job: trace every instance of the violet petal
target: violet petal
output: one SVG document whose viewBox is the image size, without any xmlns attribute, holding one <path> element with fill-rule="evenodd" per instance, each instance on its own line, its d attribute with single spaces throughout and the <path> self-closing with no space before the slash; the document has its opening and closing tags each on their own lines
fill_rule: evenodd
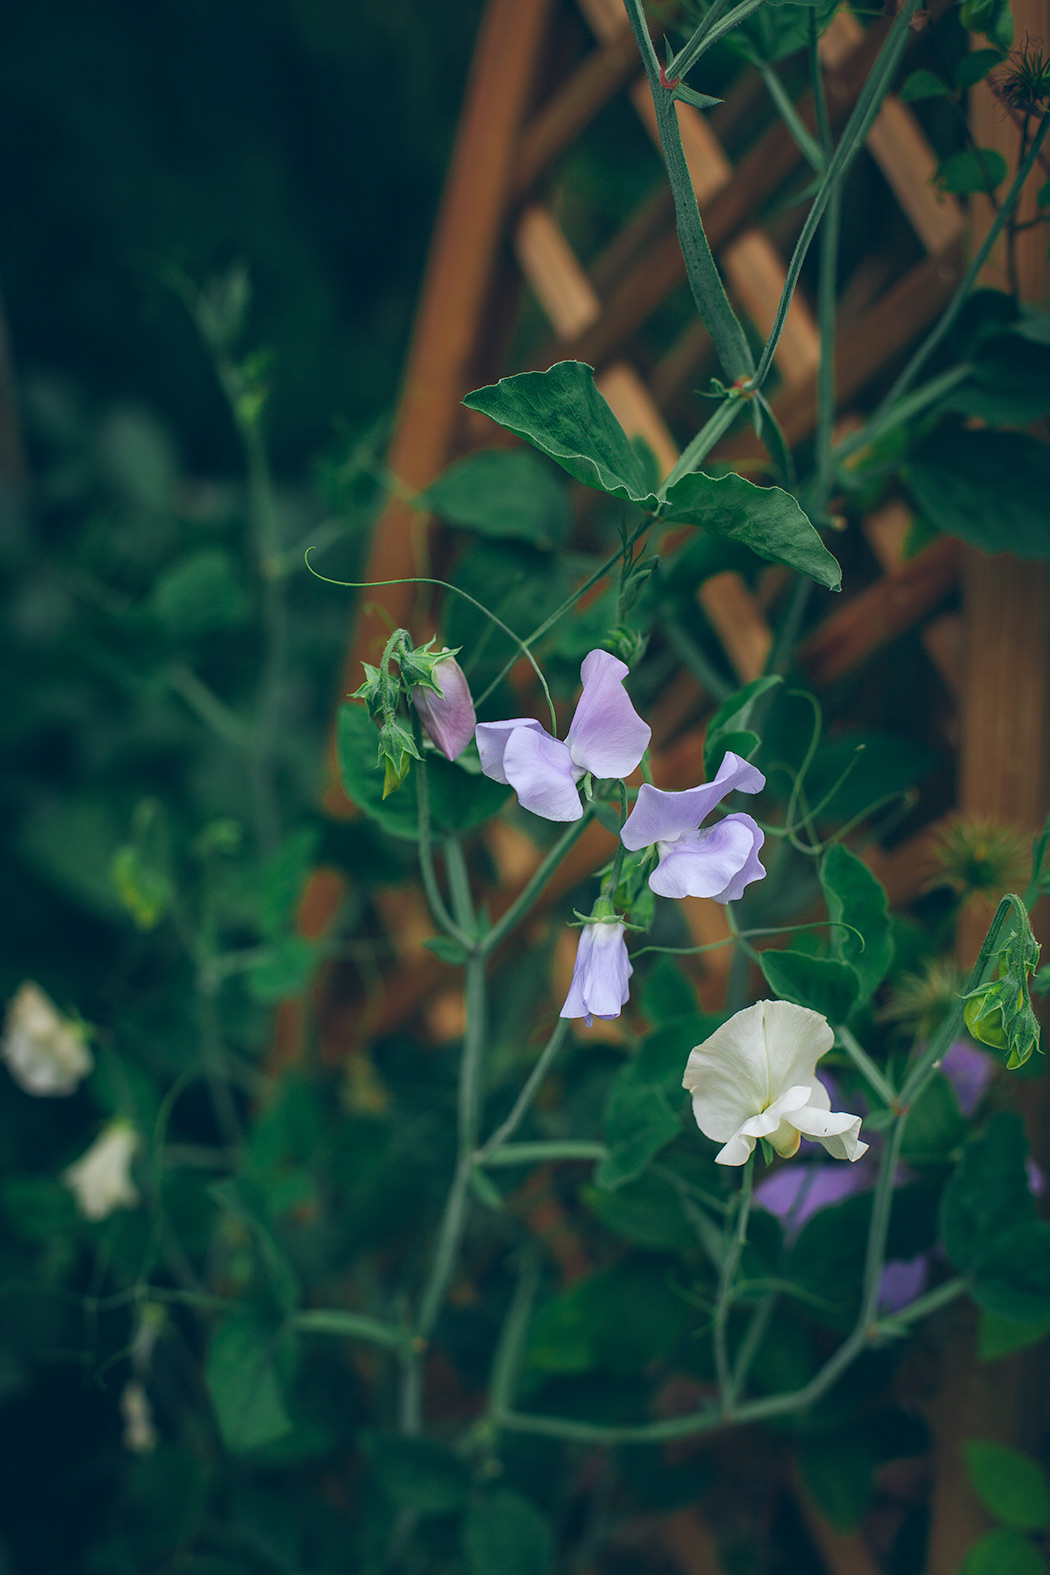
<svg viewBox="0 0 1050 1575">
<path fill-rule="evenodd" d="M 485 775 L 502 784 L 509 785 L 503 763 L 506 746 L 513 731 L 522 728 L 543 731 L 540 723 L 531 718 L 515 718 L 510 720 L 476 724 L 475 735 L 482 768 Z"/>
<path fill-rule="evenodd" d="M 607 651 L 593 649 L 580 666 L 583 690 L 567 735 L 567 742 L 574 764 L 600 778 L 627 777 L 638 765 L 651 738 L 651 729 L 636 712 L 623 686 L 630 669 Z"/>
<path fill-rule="evenodd" d="M 519 727 L 510 734 L 504 749 L 502 765 L 507 780 L 514 789 L 521 806 L 547 819 L 557 821 L 575 821 L 582 817 L 583 809 L 576 783 L 576 776 L 567 744 L 554 739 L 541 728 Z"/>
</svg>

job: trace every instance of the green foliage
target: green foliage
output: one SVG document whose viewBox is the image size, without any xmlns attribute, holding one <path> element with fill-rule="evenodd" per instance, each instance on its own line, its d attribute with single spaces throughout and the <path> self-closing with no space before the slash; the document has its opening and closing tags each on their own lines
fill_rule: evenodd
<svg viewBox="0 0 1050 1575">
<path fill-rule="evenodd" d="M 376 1479 L 392 1501 L 423 1515 L 441 1515 L 460 1508 L 466 1501 L 469 1485 L 469 1473 L 463 1460 L 448 1448 L 432 1440 L 385 1433 L 373 1433 L 365 1436 L 364 1442 Z"/>
<path fill-rule="evenodd" d="M 669 521 L 696 526 L 733 541 L 742 542 L 761 558 L 799 571 L 827 589 L 839 590 L 842 570 L 795 499 L 778 487 L 759 487 L 735 474 L 716 477 L 697 472 L 682 477 L 668 490 L 664 517 Z"/>
<path fill-rule="evenodd" d="M 1014 1530 L 1032 1532 L 1045 1531 L 1050 1524 L 1050 1490 L 1044 1468 L 1022 1451 L 995 1441 L 970 1440 L 963 1446 L 969 1477 L 983 1505 L 990 1515 Z"/>
<path fill-rule="evenodd" d="M 874 1495 L 874 1473 L 877 1460 L 871 1439 L 859 1434 L 850 1433 L 829 1438 L 819 1437 L 803 1441 L 798 1448 L 798 1461 L 803 1481 L 814 1504 L 821 1514 L 838 1532 L 847 1535 L 856 1531 L 870 1506 Z"/>
<path fill-rule="evenodd" d="M 191 638 L 245 625 L 250 612 L 250 601 L 235 561 L 228 552 L 217 548 L 206 548 L 189 554 L 166 570 L 156 583 L 149 604 L 152 614 L 170 635 L 179 638 Z"/>
<path fill-rule="evenodd" d="M 595 1172 L 595 1182 L 600 1188 L 613 1189 L 638 1177 L 659 1151 L 675 1138 L 680 1128 L 679 1118 L 662 1089 L 648 1080 L 645 1069 L 637 1058 L 622 1069 L 612 1085 L 605 1114 L 605 1135 L 608 1151 Z"/>
<path fill-rule="evenodd" d="M 1009 552 L 1018 558 L 1043 560 L 1050 557 L 1050 530 L 1043 505 L 1050 478 L 1050 453 L 1044 445 L 1022 433 L 947 430 L 925 443 L 905 471 L 905 482 L 919 509 L 937 528 L 989 553 Z"/>
<path fill-rule="evenodd" d="M 996 150 L 988 148 L 966 149 L 951 155 L 943 161 L 938 170 L 936 180 L 943 191 L 963 195 L 979 192 L 993 193 L 1007 177 L 1007 164 L 1003 155 Z"/>
<path fill-rule="evenodd" d="M 464 1520 L 463 1543 L 470 1575 L 547 1575 L 554 1565 L 554 1547 L 551 1525 L 527 1498 L 510 1488 L 495 1488 L 470 1503 Z"/>
<path fill-rule="evenodd" d="M 860 1001 L 868 1001 L 888 972 L 894 959 L 894 947 L 885 888 L 862 861 L 842 844 L 834 844 L 823 857 L 820 868 L 820 878 L 830 918 L 850 924 L 854 929 L 834 926 L 830 933 L 830 945 L 835 956 L 852 967 L 860 982 Z M 854 932 L 860 930 L 863 942 Z"/>
<path fill-rule="evenodd" d="M 748 760 L 761 742 L 757 734 L 749 730 L 747 725 L 755 705 L 760 697 L 780 685 L 783 681 L 779 675 L 771 674 L 759 678 L 745 685 L 717 708 L 707 723 L 704 740 L 704 766 L 707 779 L 713 781 L 725 752 L 731 751 Z"/>
<path fill-rule="evenodd" d="M 910 103 L 936 97 L 950 96 L 952 90 L 951 86 L 933 72 L 925 69 L 921 69 L 911 73 L 906 79 L 899 90 L 898 97 L 902 103 Z"/>
<path fill-rule="evenodd" d="M 1025 1166 L 1026 1150 L 1020 1116 L 1001 1111 L 990 1119 L 981 1135 L 969 1144 L 945 1192 L 942 1207 L 942 1236 L 951 1260 L 971 1277 L 974 1298 L 987 1310 L 1018 1322 L 1042 1323 L 1050 1306 L 1050 1225 L 1036 1219 Z"/>
<path fill-rule="evenodd" d="M 831 958 L 816 957 L 796 950 L 769 950 L 760 953 L 760 965 L 768 983 L 778 997 L 809 1008 L 822 1014 L 833 1024 L 847 1021 L 858 1001 L 859 982 L 856 970 L 847 963 Z"/>
<path fill-rule="evenodd" d="M 216 1328 L 209 1347 L 205 1369 L 205 1377 L 223 1440 L 232 1453 L 243 1454 L 274 1442 L 288 1433 L 292 1424 L 285 1405 L 278 1370 L 280 1351 L 283 1337 L 248 1304 L 234 1310 Z"/>
<path fill-rule="evenodd" d="M 1046 1564 L 1042 1553 L 1026 1538 L 1014 1531 L 1002 1528 L 996 1528 L 986 1533 L 967 1552 L 960 1570 L 960 1575 L 1045 1575 Z"/>
<path fill-rule="evenodd" d="M 546 550 L 559 545 L 567 533 L 570 517 L 565 488 L 554 479 L 547 467 L 527 451 L 493 449 L 480 451 L 453 465 L 426 492 L 427 503 L 442 519 L 485 536 L 522 540 Z"/>
</svg>

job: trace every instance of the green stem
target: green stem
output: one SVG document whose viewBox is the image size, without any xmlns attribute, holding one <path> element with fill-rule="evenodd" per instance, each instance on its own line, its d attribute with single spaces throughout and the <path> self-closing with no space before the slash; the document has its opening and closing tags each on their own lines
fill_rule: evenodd
<svg viewBox="0 0 1050 1575">
<path fill-rule="evenodd" d="M 427 763 L 421 750 L 421 757 L 416 764 L 417 806 L 417 834 L 420 869 L 427 898 L 435 922 L 467 950 L 473 944 L 471 936 L 458 925 L 449 912 L 439 887 L 434 867 L 430 830 L 429 788 Z"/>
<path fill-rule="evenodd" d="M 826 156 L 820 145 L 802 120 L 794 103 L 773 67 L 767 62 L 760 62 L 759 69 L 764 83 L 793 140 L 807 161 L 818 175 L 822 175 L 826 167 Z"/>
<path fill-rule="evenodd" d="M 962 363 L 930 380 L 913 394 L 903 397 L 876 419 L 874 413 L 858 431 L 847 434 L 833 449 L 835 460 L 842 461 L 892 431 L 911 422 L 931 405 L 937 402 L 972 374 L 973 368 L 970 363 Z"/>
<path fill-rule="evenodd" d="M 730 1216 L 726 1224 L 731 1232 L 727 1241 L 719 1279 L 713 1322 L 713 1341 L 721 1410 L 725 1416 L 731 1412 L 735 1398 L 735 1385 L 729 1357 L 727 1335 L 729 1314 L 733 1303 L 736 1273 L 745 1243 L 752 1199 L 754 1162 L 750 1157 L 744 1166 L 740 1190 L 736 1202 L 735 1219 Z"/>
<path fill-rule="evenodd" d="M 721 438 L 745 409 L 747 404 L 745 400 L 726 396 L 720 403 L 713 414 L 687 446 L 659 490 L 659 497 L 664 498 L 669 488 L 682 477 L 696 471 Z"/>
<path fill-rule="evenodd" d="M 521 1362 L 532 1308 L 539 1282 L 539 1259 L 534 1253 L 529 1253 L 518 1279 L 502 1326 L 491 1369 L 488 1390 L 488 1409 L 491 1414 L 499 1415 L 513 1403 L 514 1391 Z"/>
<path fill-rule="evenodd" d="M 855 1037 L 845 1025 L 835 1025 L 835 1034 L 837 1039 L 855 1065 L 886 1106 L 892 1110 L 896 1110 L 897 1094 L 889 1081 L 866 1053 Z"/>
<path fill-rule="evenodd" d="M 601 1160 L 607 1152 L 606 1144 L 598 1141 L 582 1140 L 553 1140 L 506 1144 L 487 1153 L 484 1160 L 485 1168 L 506 1168 L 527 1164 L 541 1164 L 559 1161 Z"/>
<path fill-rule="evenodd" d="M 334 1309 L 307 1309 L 296 1313 L 291 1324 L 298 1332 L 324 1334 L 359 1339 L 403 1351 L 412 1338 L 409 1332 L 367 1315 Z"/>
<path fill-rule="evenodd" d="M 477 1147 L 481 1097 L 481 1071 L 486 1032 L 486 960 L 483 953 L 475 951 L 467 961 L 465 972 L 465 995 L 466 1017 L 459 1084 L 458 1121 L 459 1152 L 461 1160 L 471 1157 Z"/>
<path fill-rule="evenodd" d="M 941 318 L 900 374 L 873 414 L 869 424 L 879 422 L 907 389 L 951 328 L 1019 199 L 1023 188 L 1036 162 L 1050 126 L 1050 114 L 1044 113 L 1034 138 L 983 241 L 975 253 Z"/>
<path fill-rule="evenodd" d="M 486 956 L 492 953 L 529 910 L 562 860 L 584 831 L 594 813 L 593 805 L 586 804 L 581 819 L 572 823 L 549 851 L 520 894 L 502 916 L 483 937 L 480 943 L 480 950 Z"/>
<path fill-rule="evenodd" d="M 722 676 L 700 647 L 672 616 L 665 616 L 660 625 L 665 638 L 686 669 L 691 673 L 699 685 L 716 704 L 720 705 L 735 692 L 735 685 Z"/>
<path fill-rule="evenodd" d="M 475 915 L 469 875 L 459 837 L 451 836 L 445 839 L 443 845 L 454 918 L 460 931 L 468 936 L 473 934 L 475 923 Z"/>
<path fill-rule="evenodd" d="M 806 256 L 833 191 L 840 183 L 863 144 L 887 92 L 908 39 L 908 27 L 920 0 L 905 0 L 892 23 L 884 46 L 870 72 L 812 203 L 788 266 L 785 283 L 772 328 L 757 366 L 747 385 L 751 390 L 761 387 L 770 370 Z"/>
<path fill-rule="evenodd" d="M 939 1310 L 970 1290 L 970 1282 L 966 1277 L 958 1276 L 945 1282 L 893 1314 L 887 1321 L 890 1327 L 913 1323 Z"/>
<path fill-rule="evenodd" d="M 665 74 L 668 80 L 674 82 L 679 81 L 687 74 L 702 52 L 706 40 L 711 30 L 724 13 L 728 4 L 728 0 L 714 0 L 704 18 L 684 45 L 674 55 L 667 65 Z"/>
<path fill-rule="evenodd" d="M 647 73 L 655 107 L 658 132 L 675 205 L 677 229 L 688 278 L 697 308 L 714 342 L 727 377 L 732 382 L 752 375 L 753 362 L 746 335 L 730 304 L 704 231 L 682 144 L 673 91 L 662 85 L 660 67 L 649 33 L 641 0 L 625 0 L 628 17 Z M 722 27 L 741 11 L 741 6 L 723 20 Z M 720 31 L 717 26 L 707 35 L 709 44 Z"/>
<path fill-rule="evenodd" d="M 485 1165 L 493 1153 L 505 1144 L 517 1129 L 527 1112 L 537 1091 L 559 1052 L 569 1030 L 569 1020 L 560 1017 L 526 1081 L 514 1105 L 506 1118 L 478 1151 L 475 1157 L 477 1164 Z"/>
</svg>

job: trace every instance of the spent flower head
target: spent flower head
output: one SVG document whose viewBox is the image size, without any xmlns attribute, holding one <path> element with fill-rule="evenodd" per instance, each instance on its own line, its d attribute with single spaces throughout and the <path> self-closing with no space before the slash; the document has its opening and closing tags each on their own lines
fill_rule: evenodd
<svg viewBox="0 0 1050 1575">
<path fill-rule="evenodd" d="M 933 847 L 936 871 L 927 884 L 931 889 L 947 885 L 961 900 L 977 893 L 997 899 L 1002 892 L 1021 888 L 1027 877 L 1029 858 L 1028 842 L 1016 829 L 971 817 L 957 817 L 942 830 Z"/>
</svg>

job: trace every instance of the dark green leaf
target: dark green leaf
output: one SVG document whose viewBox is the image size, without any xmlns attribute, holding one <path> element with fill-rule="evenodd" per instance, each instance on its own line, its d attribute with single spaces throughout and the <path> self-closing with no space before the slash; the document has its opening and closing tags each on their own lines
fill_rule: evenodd
<svg viewBox="0 0 1050 1575">
<path fill-rule="evenodd" d="M 723 102 L 722 99 L 698 92 L 683 84 L 678 84 L 674 91 L 675 98 L 700 110 L 707 110 Z"/>
<path fill-rule="evenodd" d="M 968 1549 L 958 1575 L 1046 1575 L 1046 1564 L 1043 1555 L 1032 1542 L 1018 1532 L 1002 1528 L 995 1528 L 984 1535 Z"/>
<path fill-rule="evenodd" d="M 842 573 L 836 560 L 824 546 L 819 535 L 795 499 L 780 489 L 759 487 L 735 474 L 716 477 L 697 472 L 682 477 L 668 490 L 665 518 L 668 522 L 693 525 L 746 545 L 761 558 L 798 570 L 828 589 L 840 589 Z"/>
<path fill-rule="evenodd" d="M 285 1408 L 274 1360 L 280 1335 L 265 1325 L 249 1307 L 235 1310 L 218 1326 L 212 1338 L 205 1366 L 205 1376 L 223 1440 L 233 1453 L 242 1453 L 272 1442 L 288 1432 L 292 1424 Z"/>
<path fill-rule="evenodd" d="M 860 1000 L 867 1001 L 886 975 L 893 961 L 894 947 L 888 911 L 888 899 L 885 889 L 863 861 L 841 844 L 833 844 L 821 862 L 820 877 L 830 919 L 848 922 L 864 936 L 864 947 L 853 931 L 837 926 L 830 931 L 831 950 L 838 959 L 851 965 L 860 982 Z"/>
<path fill-rule="evenodd" d="M 242 625 L 250 613 L 250 601 L 231 555 L 219 548 L 207 548 L 193 553 L 167 569 L 155 585 L 150 601 L 150 610 L 169 632 L 179 637 L 190 637 Z"/>
<path fill-rule="evenodd" d="M 546 1575 L 554 1566 L 554 1542 L 549 1522 L 526 1497 L 509 1488 L 497 1488 L 471 1503 L 466 1515 L 463 1528 L 463 1546 L 470 1575 Z"/>
<path fill-rule="evenodd" d="M 462 403 L 488 416 L 548 455 L 580 482 L 621 499 L 652 505 L 644 464 L 596 386 L 592 368 L 580 362 L 563 361 L 544 372 L 528 372 L 508 377 L 468 395 Z"/>
<path fill-rule="evenodd" d="M 994 149 L 982 148 L 973 150 L 964 150 L 951 155 L 943 161 L 938 170 L 936 180 L 942 190 L 959 195 L 980 192 L 994 192 L 1006 177 L 1007 165 L 1004 156 Z"/>
<path fill-rule="evenodd" d="M 964 0 L 960 10 L 960 18 L 964 27 L 971 31 L 983 33 L 1004 53 L 1014 42 L 1014 29 L 1009 0 Z"/>
<path fill-rule="evenodd" d="M 978 1336 L 978 1355 L 982 1361 L 997 1360 L 1037 1343 L 1050 1334 L 1050 1310 L 1039 1322 L 1006 1317 L 982 1308 L 979 1315 Z"/>
<path fill-rule="evenodd" d="M 452 966 L 461 966 L 465 963 L 468 954 L 461 943 L 448 936 L 442 935 L 436 935 L 428 938 L 422 943 L 425 948 L 442 961 Z"/>
<path fill-rule="evenodd" d="M 267 860 L 260 873 L 257 911 L 259 926 L 266 935 L 276 938 L 285 930 L 295 915 L 307 878 L 315 860 L 320 839 L 320 830 L 315 826 L 299 826 L 288 833 L 275 853 Z"/>
<path fill-rule="evenodd" d="M 1019 432 L 966 431 L 939 434 L 923 447 L 905 473 L 905 482 L 919 508 L 939 529 L 989 553 L 1011 552 L 1016 557 L 1042 560 L 1050 558 L 1050 523 L 1045 504 L 1050 488 L 1050 448 Z"/>
<path fill-rule="evenodd" d="M 679 1119 L 661 1088 L 639 1075 L 637 1063 L 632 1061 L 622 1068 L 613 1083 L 605 1114 L 605 1138 L 610 1148 L 595 1172 L 595 1182 L 601 1188 L 614 1189 L 640 1175 L 659 1151 L 675 1138 L 680 1129 Z"/>
<path fill-rule="evenodd" d="M 973 1270 L 973 1296 L 982 1307 L 1010 1318 L 1041 1324 L 1050 1310 L 1050 1224 L 1040 1220 L 1029 1220 L 1016 1225 L 989 1243 Z"/>
<path fill-rule="evenodd" d="M 780 675 L 765 675 L 745 685 L 720 705 L 707 724 L 704 746 L 704 767 L 708 780 L 713 779 L 726 751 L 730 750 L 747 759 L 760 740 L 747 727 L 755 703 L 761 695 L 782 683 Z M 749 749 L 746 740 L 754 740 L 754 745 Z"/>
<path fill-rule="evenodd" d="M 983 1132 L 967 1146 L 959 1166 L 945 1190 L 942 1206 L 942 1235 L 949 1257 L 958 1268 L 965 1271 L 976 1267 L 992 1246 L 1018 1224 L 1031 1220 L 1033 1207 L 1025 1166 L 1027 1149 L 1021 1117 L 1013 1112 L 999 1111 L 989 1119 Z"/>
<path fill-rule="evenodd" d="M 462 1458 L 446 1447 L 432 1440 L 388 1434 L 372 1433 L 363 1441 L 376 1476 L 387 1495 L 395 1502 L 423 1514 L 443 1514 L 457 1509 L 466 1501 L 469 1485 L 469 1471 Z"/>
<path fill-rule="evenodd" d="M 823 1517 L 841 1534 L 855 1532 L 871 1504 L 874 1491 L 875 1454 L 870 1440 L 860 1431 L 806 1440 L 798 1448 L 798 1457 L 801 1474 L 812 1501 Z"/>
<path fill-rule="evenodd" d="M 519 539 L 546 550 L 558 544 L 564 538 L 571 518 L 565 487 L 557 482 L 546 465 L 528 450 L 491 449 L 475 453 L 451 466 L 425 493 L 427 503 L 439 517 L 453 524 L 499 539 Z"/>
<path fill-rule="evenodd" d="M 1045 1471 L 1039 1463 L 1018 1449 L 991 1440 L 971 1440 L 963 1446 L 969 1477 L 987 1512 L 1005 1525 L 1019 1531 L 1038 1532 L 1050 1527 L 1050 1492 Z"/>
<path fill-rule="evenodd" d="M 832 959 L 819 958 L 798 951 L 769 949 L 760 954 L 760 963 L 767 982 L 778 997 L 812 1009 L 824 1015 L 831 1023 L 843 1023 L 848 1019 L 857 1001 L 859 985 L 857 973 L 848 964 Z"/>
<path fill-rule="evenodd" d="M 253 965 L 248 974 L 249 988 L 254 999 L 267 1003 L 298 998 L 306 990 L 319 960 L 319 949 L 315 943 L 297 935 L 288 935 L 265 947 L 261 956 Z"/>
<path fill-rule="evenodd" d="M 956 63 L 954 74 L 955 87 L 960 91 L 968 89 L 984 78 L 1003 58 L 1002 52 L 997 49 L 971 50 Z"/>
<path fill-rule="evenodd" d="M 582 1188 L 581 1196 L 586 1204 L 610 1231 L 624 1239 L 652 1250 L 692 1247 L 696 1241 L 696 1230 L 683 1214 L 678 1194 L 669 1184 L 648 1173 L 612 1192 L 592 1185 Z"/>
<path fill-rule="evenodd" d="M 211 1198 L 249 1232 L 258 1250 L 263 1269 L 275 1296 L 284 1311 L 289 1312 L 298 1305 L 300 1292 L 295 1272 L 273 1231 L 266 1196 L 260 1184 L 248 1175 L 213 1183 L 208 1189 Z"/>
<path fill-rule="evenodd" d="M 966 1128 L 955 1092 L 947 1078 L 936 1072 L 910 1109 L 904 1135 L 902 1154 L 905 1160 L 914 1163 L 943 1162 L 963 1138 Z"/>
<path fill-rule="evenodd" d="M 899 98 L 902 103 L 910 103 L 934 97 L 950 96 L 952 88 L 938 76 L 929 70 L 919 69 L 910 74 L 899 90 Z"/>
</svg>

